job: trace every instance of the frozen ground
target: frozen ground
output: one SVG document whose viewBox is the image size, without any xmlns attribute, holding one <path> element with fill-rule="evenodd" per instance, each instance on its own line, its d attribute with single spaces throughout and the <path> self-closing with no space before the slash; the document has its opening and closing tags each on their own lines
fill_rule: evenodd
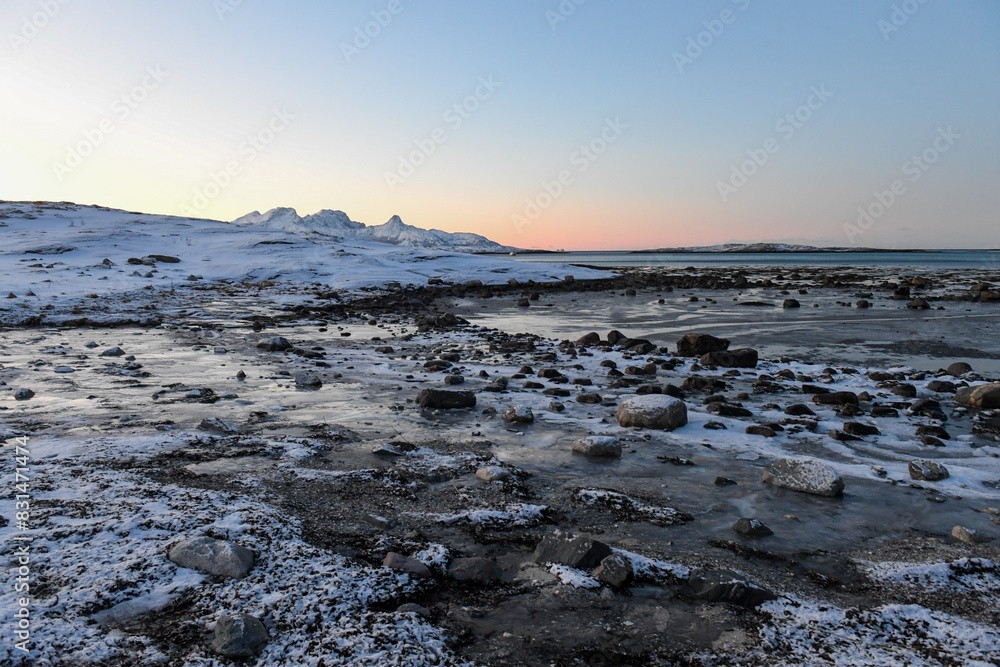
<svg viewBox="0 0 1000 667">
<path fill-rule="evenodd" d="M 367 283 L 403 282 L 536 280 L 550 318 L 573 317 L 570 286 L 549 282 L 583 270 L 516 265 L 557 275 L 492 273 L 507 261 L 448 255 L 412 268 L 406 249 L 352 246 L 347 272 L 278 256 L 293 247 L 278 243 L 258 252 L 248 239 L 199 221 L 197 243 L 149 247 L 151 237 L 126 239 L 122 248 L 59 235 L 81 233 L 61 209 L 34 219 L 8 217 L 0 233 L 45 224 L 4 247 L 0 269 L 18 297 L 7 301 L 4 322 L 24 311 L 48 316 L 27 326 L 0 328 L 0 423 L 6 479 L 13 479 L 17 438 L 28 437 L 31 516 L 26 531 L 18 530 L 11 484 L 0 495 L 2 561 L 13 583 L 21 537 L 31 537 L 31 651 L 25 655 L 14 644 L 18 596 L 12 584 L 0 592 L 0 665 L 236 665 L 210 648 L 216 622 L 224 614 L 247 613 L 263 621 L 269 643 L 250 665 L 603 665 L 999 665 L 1000 455 L 995 414 L 959 408 L 935 381 L 975 385 L 997 379 L 987 369 L 952 378 L 929 367 L 889 367 L 767 355 L 753 370 L 702 367 L 667 350 L 639 354 L 606 345 L 570 345 L 536 335 L 515 335 L 447 318 L 454 301 L 422 290 L 363 290 Z M 556 529 L 604 541 L 631 564 L 634 576 L 623 588 L 604 584 L 590 570 L 534 559 L 534 546 Z M 240 543 L 258 556 L 246 579 L 227 579 L 176 566 L 165 555 L 183 538 L 206 534 Z M 673 432 L 621 428 L 615 406 L 639 390 L 683 385 L 689 422 Z M 782 456 L 825 461 L 846 481 L 842 497 L 824 498 L 762 484 L 762 469 Z M 778 597 L 754 608 L 700 599 L 686 581 L 697 568 L 730 570 Z M 473 391 L 474 409 L 421 409 L 414 401 L 424 388 Z M 572 453 L 573 441 L 591 434 L 615 436 L 624 445 L 621 459 L 593 459 Z M 855 417 L 810 400 L 815 387 L 866 394 Z M 496 578 L 457 580 L 448 568 L 461 558 L 486 558 L 497 566 Z M 421 579 L 381 565 L 389 551 L 426 563 L 432 576 Z M 951 474 L 937 483 L 911 479 L 908 466 L 914 458 L 943 464 Z M 770 537 L 749 538 L 730 528 L 739 517 L 754 517 L 774 530 Z M 703 400 L 713 393 L 750 410 L 748 417 L 719 416 Z M 878 432 L 849 442 L 830 437 L 850 420 L 877 427 Z M 946 420 L 905 410 L 919 398 L 939 400 Z M 122 266 L 129 256 L 179 255 L 179 264 Z M 123 226 L 88 208 L 85 229 L 118 232 Z M 932 425 L 948 431 L 940 446 L 924 445 L 915 432 Z M 514 425 L 501 417 L 510 407 L 531 408 L 535 422 Z M 157 324 L 109 326 L 138 312 L 155 312 Z M 54 256 L 23 255 L 51 242 L 79 248 Z M 484 466 L 500 466 L 510 477 L 489 483 L 475 475 Z M 496 290 L 490 309 L 512 308 L 519 295 Z M 257 344 L 278 335 L 294 346 L 285 352 L 260 349 Z M 956 524 L 991 542 L 967 543 L 951 537 Z M 255 239 L 306 243 L 278 232 L 254 232 Z M 745 433 L 747 425 L 781 426 L 772 437 Z M 785 407 L 805 402 L 816 414 L 790 418 Z M 117 268 L 158 271 L 151 280 L 116 273 Z M 159 287 L 175 271 L 204 277 Z M 309 389 L 295 379 L 306 372 L 323 384 Z M 158 234 L 171 234 L 169 221 L 149 222 Z M 651 364 L 653 373 L 608 374 Z M 14 398 L 20 387 L 35 392 L 28 401 Z M 478 304 L 467 289 L 462 313 Z M 112 253 L 113 269 L 96 268 Z M 912 397 L 893 392 L 912 385 Z M 100 356 L 117 346 L 122 356 Z"/>
</svg>

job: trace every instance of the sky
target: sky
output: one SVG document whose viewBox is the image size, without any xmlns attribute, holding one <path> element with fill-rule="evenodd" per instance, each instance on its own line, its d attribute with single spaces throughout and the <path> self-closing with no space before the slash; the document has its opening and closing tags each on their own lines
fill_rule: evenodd
<svg viewBox="0 0 1000 667">
<path fill-rule="evenodd" d="M 342 209 L 353 219 L 376 225 L 395 215 L 418 227 L 475 232 L 505 244 L 549 249 L 614 250 L 770 240 L 841 246 L 1000 248 L 1000 4 L 993 0 L 702 0 L 508 0 L 488 2 L 392 0 L 324 2 L 317 0 L 4 0 L 0 10 L 0 200 L 72 201 L 137 211 L 230 220 L 252 211 L 288 206 L 303 215 L 323 209 Z"/>
</svg>

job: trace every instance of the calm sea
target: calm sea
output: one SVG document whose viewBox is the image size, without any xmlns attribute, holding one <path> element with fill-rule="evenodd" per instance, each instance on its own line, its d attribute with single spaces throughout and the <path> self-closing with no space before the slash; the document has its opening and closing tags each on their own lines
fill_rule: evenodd
<svg viewBox="0 0 1000 667">
<path fill-rule="evenodd" d="M 945 250 L 918 252 L 796 253 L 640 253 L 618 252 L 575 252 L 520 254 L 513 258 L 519 261 L 582 264 L 596 266 L 663 266 L 667 267 L 710 266 L 737 266 L 770 265 L 774 266 L 895 267 L 930 270 L 937 269 L 989 269 L 1000 270 L 1000 251 Z"/>
</svg>

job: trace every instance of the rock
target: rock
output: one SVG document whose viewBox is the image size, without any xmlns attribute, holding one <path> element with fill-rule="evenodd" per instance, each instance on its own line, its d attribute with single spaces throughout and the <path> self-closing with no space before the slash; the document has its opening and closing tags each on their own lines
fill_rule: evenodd
<svg viewBox="0 0 1000 667">
<path fill-rule="evenodd" d="M 731 479 L 725 477 L 719 476 L 713 481 L 716 486 L 724 487 L 728 486 L 737 485 L 737 482 Z"/>
<path fill-rule="evenodd" d="M 695 356 L 699 357 L 712 352 L 724 351 L 728 349 L 730 342 L 729 340 L 717 338 L 712 335 L 688 333 L 677 342 L 678 356 L 690 357 Z"/>
<path fill-rule="evenodd" d="M 940 447 L 945 447 L 945 443 L 941 440 L 933 436 L 929 435 L 924 435 L 920 437 L 922 444 L 927 446 Z"/>
<path fill-rule="evenodd" d="M 824 463 L 813 460 L 799 460 L 782 458 L 764 469 L 762 476 L 762 481 L 772 485 L 815 495 L 831 497 L 839 495 L 843 492 L 844 482 L 834 469 Z"/>
<path fill-rule="evenodd" d="M 388 552 L 383 561 L 383 566 L 394 570 L 403 572 L 417 577 L 430 578 L 432 575 L 428 567 L 421 562 L 394 552 Z"/>
<path fill-rule="evenodd" d="M 613 330 L 608 333 L 607 338 L 608 342 L 612 345 L 616 345 L 618 342 L 627 338 L 624 334 L 617 330 Z"/>
<path fill-rule="evenodd" d="M 919 437 L 928 436 L 944 440 L 950 440 L 951 437 L 947 430 L 940 426 L 936 425 L 919 425 L 916 431 L 916 435 Z"/>
<path fill-rule="evenodd" d="M 745 408 L 723 402 L 710 402 L 706 409 L 708 413 L 723 417 L 749 417 L 754 416 L 752 412 Z"/>
<path fill-rule="evenodd" d="M 503 419 L 508 422 L 514 424 L 529 424 L 534 423 L 535 419 L 532 411 L 529 407 L 523 406 L 509 408 L 503 415 Z"/>
<path fill-rule="evenodd" d="M 964 405 L 984 409 L 996 409 L 1000 408 L 1000 383 L 991 383 L 970 387 L 964 387 L 958 390 L 954 397 L 955 402 Z"/>
<path fill-rule="evenodd" d="M 657 429 L 669 431 L 687 424 L 687 409 L 685 403 L 681 400 L 670 396 L 653 394 L 628 398 L 619 405 L 617 413 L 617 420 L 620 426 Z"/>
<path fill-rule="evenodd" d="M 856 307 L 860 309 L 867 309 L 872 307 L 872 303 L 864 299 L 863 299 L 856 302 Z"/>
<path fill-rule="evenodd" d="M 311 373 L 300 373 L 295 376 L 295 383 L 297 387 L 304 388 L 320 388 L 324 383 L 315 375 Z"/>
<path fill-rule="evenodd" d="M 842 406 L 850 404 L 859 405 L 859 400 L 858 395 L 849 391 L 840 391 L 836 392 L 814 394 L 812 399 L 814 403 L 824 405 L 837 405 Z"/>
<path fill-rule="evenodd" d="M 880 431 L 877 427 L 857 422 L 846 422 L 843 428 L 844 432 L 854 436 L 866 436 L 881 435 Z"/>
<path fill-rule="evenodd" d="M 700 363 L 704 365 L 711 365 L 728 368 L 755 368 L 758 362 L 758 351 L 748 348 L 743 348 L 730 351 L 718 351 L 707 353 L 701 357 Z"/>
<path fill-rule="evenodd" d="M 916 396 L 917 390 L 915 386 L 910 384 L 899 384 L 891 388 L 891 394 L 905 398 L 912 398 Z"/>
<path fill-rule="evenodd" d="M 622 453 L 622 447 L 618 439 L 612 436 L 588 436 L 588 437 L 575 441 L 572 447 L 573 451 L 587 456 L 602 457 L 620 457 Z"/>
<path fill-rule="evenodd" d="M 922 298 L 915 298 L 907 303 L 907 308 L 915 310 L 927 310 L 931 308 L 930 304 L 926 299 Z"/>
<path fill-rule="evenodd" d="M 204 419 L 199 423 L 198 429 L 205 431 L 224 434 L 230 434 L 237 433 L 239 430 L 231 426 L 219 418 L 212 417 Z"/>
<path fill-rule="evenodd" d="M 14 396 L 16 400 L 21 401 L 28 400 L 34 397 L 35 393 L 31 389 L 25 388 L 21 388 L 16 391 Z"/>
<path fill-rule="evenodd" d="M 554 412 L 560 413 L 565 410 L 565 405 L 562 403 L 557 401 L 553 401 L 549 403 L 548 409 Z"/>
<path fill-rule="evenodd" d="M 93 341 L 89 341 L 83 346 L 89 349 L 93 349 L 98 347 L 98 343 L 97 343 Z"/>
<path fill-rule="evenodd" d="M 828 436 L 835 440 L 846 442 L 859 441 L 862 439 L 858 437 L 837 429 L 832 429 L 828 431 Z"/>
<path fill-rule="evenodd" d="M 597 567 L 604 559 L 612 554 L 611 548 L 606 544 L 592 539 L 584 535 L 573 537 L 557 532 L 544 537 L 538 545 L 534 553 L 534 561 L 540 563 L 553 562 L 584 570 L 591 570 Z"/>
<path fill-rule="evenodd" d="M 764 425 L 751 425 L 746 428 L 745 433 L 752 435 L 757 435 L 767 437 L 776 437 L 776 431 L 771 427 Z"/>
<path fill-rule="evenodd" d="M 601 341 L 600 335 L 596 332 L 590 332 L 581 337 L 576 340 L 576 345 L 581 346 L 590 346 L 599 344 Z"/>
<path fill-rule="evenodd" d="M 268 642 L 268 633 L 262 622 L 255 617 L 245 614 L 236 614 L 235 616 L 225 615 L 221 617 L 216 624 L 214 638 L 210 647 L 217 653 L 225 657 L 240 658 L 249 658 L 261 652 Z"/>
<path fill-rule="evenodd" d="M 502 481 L 511 477 L 511 472 L 503 467 L 494 465 L 480 467 L 476 473 L 476 477 L 481 480 L 487 482 Z"/>
<path fill-rule="evenodd" d="M 405 603 L 396 608 L 397 613 L 412 613 L 425 618 L 431 618 L 431 613 L 427 608 L 415 603 Z"/>
<path fill-rule="evenodd" d="M 522 308 L 526 308 L 530 307 L 530 300 L 527 298 L 522 298 L 518 300 L 516 306 Z"/>
<path fill-rule="evenodd" d="M 956 393 L 958 389 L 957 385 L 949 381 L 937 380 L 933 380 L 928 383 L 927 386 L 928 391 L 939 393 Z"/>
<path fill-rule="evenodd" d="M 151 254 L 146 256 L 148 258 L 158 262 L 165 263 L 180 263 L 181 261 L 179 258 L 171 256 L 165 255 L 155 254 Z"/>
<path fill-rule="evenodd" d="M 968 544 L 979 544 L 989 542 L 990 538 L 982 536 L 976 530 L 960 526 L 955 526 L 952 530 L 952 537 L 955 539 Z"/>
<path fill-rule="evenodd" d="M 931 399 L 924 398 L 914 401 L 907 410 L 907 413 L 913 415 L 920 415 L 941 421 L 947 421 L 948 417 L 942 410 L 939 402 Z"/>
<path fill-rule="evenodd" d="M 293 346 L 289 341 L 282 337 L 273 337 L 271 338 L 262 340 L 258 342 L 257 347 L 263 349 L 270 351 L 283 351 L 291 349 Z"/>
<path fill-rule="evenodd" d="M 870 412 L 871 417 L 876 418 L 891 418 L 898 417 L 900 413 L 896 409 L 884 406 L 874 406 Z"/>
<path fill-rule="evenodd" d="M 601 395 L 593 392 L 589 392 L 587 393 L 582 393 L 577 396 L 576 401 L 582 404 L 600 404 L 603 399 Z"/>
<path fill-rule="evenodd" d="M 100 353 L 99 357 L 120 357 L 126 354 L 120 347 L 112 347 Z"/>
<path fill-rule="evenodd" d="M 243 380 L 247 377 L 246 373 L 242 370 L 241 370 L 236 374 L 236 378 L 239 380 Z"/>
<path fill-rule="evenodd" d="M 592 577 L 613 588 L 622 588 L 634 577 L 634 571 L 631 561 L 627 558 L 619 554 L 613 554 L 603 559 L 600 564 L 592 573 Z"/>
<path fill-rule="evenodd" d="M 693 570 L 690 574 L 687 582 L 697 598 L 713 602 L 727 602 L 747 608 L 753 608 L 767 601 L 777 599 L 776 595 L 769 591 L 748 582 L 739 575 L 733 572 L 724 570 Z"/>
<path fill-rule="evenodd" d="M 815 412 L 805 404 L 794 404 L 787 407 L 784 411 L 785 414 L 792 416 L 815 416 Z"/>
<path fill-rule="evenodd" d="M 757 519 L 745 518 L 741 518 L 733 524 L 732 529 L 741 534 L 751 537 L 764 537 L 773 535 L 773 531 Z"/>
<path fill-rule="evenodd" d="M 949 472 L 945 466 L 936 462 L 927 460 L 913 460 L 908 465 L 909 474 L 913 480 L 923 481 L 936 482 L 949 478 Z"/>
<path fill-rule="evenodd" d="M 444 378 L 445 384 L 452 386 L 462 384 L 464 384 L 465 380 L 464 376 L 458 375 L 449 375 Z"/>
<path fill-rule="evenodd" d="M 416 401 L 419 406 L 426 409 L 457 409 L 474 407 L 476 404 L 476 397 L 472 392 L 464 391 L 453 391 L 433 389 L 424 389 L 418 395 Z"/>
<path fill-rule="evenodd" d="M 946 370 L 948 374 L 957 377 L 959 377 L 974 370 L 972 366 L 966 362 L 955 362 L 948 366 Z"/>
<path fill-rule="evenodd" d="M 182 541 L 171 548 L 168 553 L 168 559 L 179 566 L 225 577 L 244 578 L 253 566 L 255 559 L 253 552 L 237 544 L 224 540 L 215 539 L 207 536 L 200 536 Z"/>
<path fill-rule="evenodd" d="M 484 558 L 472 557 L 474 558 L 457 558 L 452 561 L 447 570 L 448 576 L 455 580 L 480 583 L 489 583 L 498 581 L 501 576 L 501 570 L 494 561 Z"/>
<path fill-rule="evenodd" d="M 798 300 L 794 299 L 785 299 L 782 304 L 783 308 L 788 309 L 800 308 L 800 304 Z"/>
</svg>

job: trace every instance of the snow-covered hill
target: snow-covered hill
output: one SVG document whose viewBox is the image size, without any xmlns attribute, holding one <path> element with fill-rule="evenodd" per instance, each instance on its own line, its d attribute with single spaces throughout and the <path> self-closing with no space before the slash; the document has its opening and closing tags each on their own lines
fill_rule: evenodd
<svg viewBox="0 0 1000 667">
<path fill-rule="evenodd" d="M 15 312 L 28 315 L 42 308 L 64 310 L 80 299 L 98 299 L 87 303 L 108 303 L 131 291 L 154 296 L 156 291 L 176 287 L 206 287 L 227 282 L 272 281 L 295 285 L 320 284 L 340 291 L 383 286 L 393 282 L 425 286 L 432 277 L 454 284 L 477 279 L 486 284 L 504 284 L 510 280 L 554 282 L 571 273 L 578 278 L 608 277 L 608 273 L 559 264 L 519 262 L 505 257 L 495 257 L 409 247 L 359 239 L 344 239 L 331 233 L 335 229 L 352 229 L 356 224 L 337 212 L 321 211 L 304 223 L 295 215 L 276 213 L 267 218 L 267 223 L 235 225 L 226 222 L 137 213 L 68 203 L 0 202 L 0 286 L 13 296 L 0 300 L 0 319 Z M 402 234 L 409 231 L 401 224 L 369 228 Z M 315 233 L 319 227 L 328 233 Z"/>
<path fill-rule="evenodd" d="M 307 233 L 314 233 L 335 237 L 342 240 L 355 239 L 419 248 L 444 250 L 466 253 L 495 253 L 508 252 L 515 248 L 504 246 L 478 234 L 468 233 L 451 233 L 438 230 L 427 230 L 406 224 L 396 215 L 384 224 L 370 226 L 351 220 L 347 214 L 341 211 L 325 210 L 303 217 L 299 216 L 295 210 L 290 208 L 274 208 L 262 214 L 256 211 L 234 220 L 232 224 L 257 226 L 269 229 Z"/>
</svg>

